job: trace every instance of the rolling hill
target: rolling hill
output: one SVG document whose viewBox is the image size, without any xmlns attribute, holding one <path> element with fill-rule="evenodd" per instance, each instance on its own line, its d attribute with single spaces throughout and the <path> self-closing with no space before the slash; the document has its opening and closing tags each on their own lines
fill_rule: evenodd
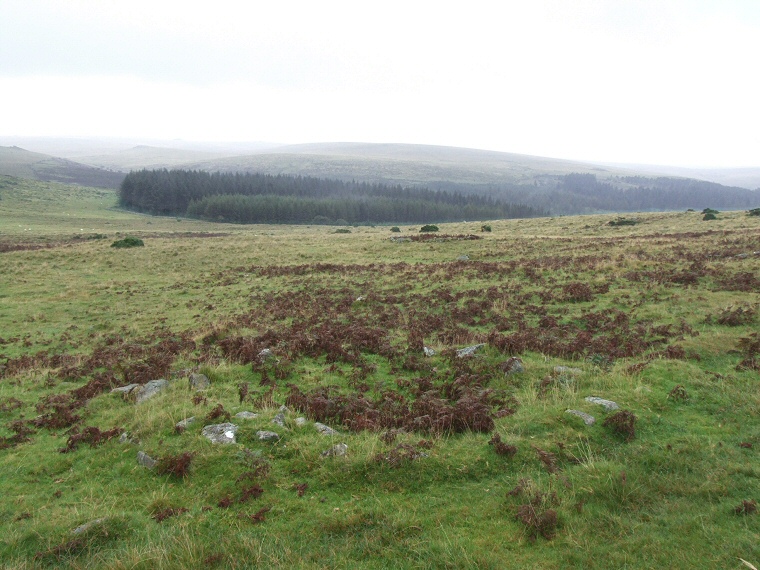
<svg viewBox="0 0 760 570">
<path fill-rule="evenodd" d="M 111 188 L 118 188 L 124 177 L 122 173 L 86 165 L 66 159 L 29 151 L 18 147 L 0 147 L 0 174 L 22 178 L 76 184 L 84 186 Z"/>
</svg>

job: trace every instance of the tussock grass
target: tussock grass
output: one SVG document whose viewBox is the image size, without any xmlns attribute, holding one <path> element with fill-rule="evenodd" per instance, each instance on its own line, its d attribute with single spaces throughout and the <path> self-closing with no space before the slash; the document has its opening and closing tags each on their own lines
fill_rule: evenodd
<svg viewBox="0 0 760 570">
<path fill-rule="evenodd" d="M 9 443 L 0 452 L 0 558 L 3 567 L 138 568 L 217 567 L 504 568 L 735 567 L 760 561 L 758 515 L 736 516 L 735 508 L 760 496 L 758 371 L 737 367 L 747 356 L 753 322 L 730 327 L 713 320 L 727 307 L 758 306 L 758 290 L 737 290 L 757 270 L 756 258 L 736 255 L 760 249 L 758 219 L 726 211 L 706 229 L 696 215 L 637 214 L 637 226 L 609 227 L 609 216 L 488 222 L 493 230 L 470 242 L 392 243 L 387 228 L 354 228 L 349 238 L 309 227 L 235 227 L 146 217 L 110 209 L 103 191 L 23 182 L 0 203 L 0 271 L 5 278 L 0 286 L 0 441 Z M 334 385 L 334 397 L 402 395 L 409 406 L 419 398 L 414 390 L 453 390 L 458 377 L 467 394 L 490 388 L 501 402 L 488 405 L 494 424 L 490 432 L 355 430 L 332 414 L 324 421 L 340 433 L 321 436 L 308 413 L 290 406 L 283 427 L 272 423 L 294 384 L 305 394 Z M 158 366 L 167 353 L 170 388 L 139 406 L 106 391 L 82 402 L 78 428 L 125 429 L 140 445 L 114 439 L 61 454 L 70 428 L 33 427 L 27 442 L 12 442 L 14 421 L 29 426 L 44 398 L 71 394 L 102 373 L 121 379 L 138 365 Z M 220 403 L 230 414 L 252 410 L 258 418 L 237 421 L 236 445 L 214 446 L 200 434 L 208 414 Z M 627 441 L 602 425 L 614 413 L 585 401 L 586 395 L 608 398 L 636 415 L 635 438 Z M 176 477 L 137 465 L 138 449 L 156 458 L 193 453 L 187 477 Z M 544 536 L 516 516 L 533 495 L 543 511 L 556 511 L 556 526 Z M 146 247 L 115 252 L 109 246 L 117 231 L 144 239 Z M 213 383 L 194 404 L 187 377 L 197 370 Z M 74 527 L 103 517 L 110 523 L 72 545 Z M 195 348 L 157 354 L 151 348 L 179 336 L 190 339 Z M 94 352 L 106 353 L 117 346 L 120 355 L 86 372 L 82 367 Z M 488 344 L 468 360 L 456 360 L 446 351 L 479 342 Z M 516 352 L 526 371 L 506 377 L 499 365 Z M 564 288 L 573 283 L 589 284 L 583 300 L 568 300 Z M 500 455 L 488 443 L 495 432 L 518 452 Z M 466 223 L 442 225 L 442 234 L 468 234 L 479 229 Z M 110 239 L 73 239 L 84 223 Z M 593 427 L 564 412 L 578 409 L 597 417 Z M 430 358 L 416 352 L 417 334 L 438 353 Z M 260 366 L 254 356 L 271 347 L 278 361 Z M 261 442 L 255 434 L 264 429 L 280 434 L 278 442 Z M 321 456 L 339 442 L 348 445 L 346 456 Z M 556 365 L 581 369 L 560 383 Z M 198 419 L 181 434 L 174 424 L 193 415 Z M 252 357 L 237 357 L 227 346 L 247 346 Z M 258 498 L 239 499 L 255 484 L 264 491 Z M 507 493 L 521 484 L 533 493 L 519 497 Z M 175 513 L 157 523 L 153 516 L 169 508 Z M 681 385 L 689 398 L 669 397 Z M 240 403 L 240 383 L 250 388 Z"/>
</svg>

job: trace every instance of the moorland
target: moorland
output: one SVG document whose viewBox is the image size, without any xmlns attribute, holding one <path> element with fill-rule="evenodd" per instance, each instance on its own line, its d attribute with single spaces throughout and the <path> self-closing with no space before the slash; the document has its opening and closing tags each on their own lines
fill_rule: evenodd
<svg viewBox="0 0 760 570">
<path fill-rule="evenodd" d="M 720 211 L 709 219 L 698 211 L 591 215 L 439 224 L 439 232 L 421 233 L 419 225 L 385 226 L 236 225 L 140 214 L 118 209 L 116 191 L 8 177 L 0 178 L 0 527 L 0 560 L 2 567 L 135 568 L 745 568 L 760 565 L 760 459 L 760 336 L 760 219 L 744 210 Z M 165 379 L 164 391 L 137 403 L 143 385 Z M 206 438 L 205 427 L 223 424 L 221 445 Z M 127 236 L 140 239 L 142 247 L 110 247 Z"/>
</svg>

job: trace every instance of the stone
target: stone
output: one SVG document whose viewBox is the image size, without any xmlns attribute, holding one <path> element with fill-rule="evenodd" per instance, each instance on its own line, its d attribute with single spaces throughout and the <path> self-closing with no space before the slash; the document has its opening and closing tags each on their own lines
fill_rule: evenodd
<svg viewBox="0 0 760 570">
<path fill-rule="evenodd" d="M 566 413 L 574 415 L 580 417 L 588 427 L 594 424 L 596 420 L 593 416 L 584 412 L 578 410 L 568 409 Z"/>
<path fill-rule="evenodd" d="M 189 377 L 189 385 L 190 389 L 197 391 L 201 391 L 205 390 L 209 388 L 211 383 L 209 379 L 206 375 L 193 373 Z"/>
<path fill-rule="evenodd" d="M 482 343 L 463 348 L 456 351 L 456 355 L 460 358 L 470 356 L 486 345 Z"/>
<path fill-rule="evenodd" d="M 268 360 L 266 359 L 274 358 L 275 356 L 272 350 L 268 348 L 267 348 L 260 351 L 257 356 L 261 362 Z"/>
<path fill-rule="evenodd" d="M 424 355 L 427 357 L 431 357 L 435 355 L 436 351 L 433 349 L 426 346 L 424 346 L 423 349 Z"/>
<path fill-rule="evenodd" d="M 331 436 L 335 435 L 339 435 L 339 432 L 328 426 L 318 422 L 315 422 L 314 426 L 318 432 L 323 435 L 327 435 Z"/>
<path fill-rule="evenodd" d="M 137 445 L 139 444 L 139 440 L 130 436 L 128 432 L 124 431 L 120 436 L 119 439 L 119 443 L 124 444 L 129 443 L 127 444 Z"/>
<path fill-rule="evenodd" d="M 99 518 L 81 525 L 72 530 L 71 533 L 73 535 L 80 535 L 85 533 L 92 528 L 102 524 L 108 519 L 104 517 L 105 518 Z"/>
<path fill-rule="evenodd" d="M 142 451 L 138 451 L 137 456 L 138 465 L 139 464 L 149 469 L 153 469 L 157 465 L 157 461 L 149 456 L 148 454 Z"/>
<path fill-rule="evenodd" d="M 554 373 L 559 375 L 566 374 L 575 375 L 579 375 L 583 373 L 583 370 L 576 368 L 569 367 L 565 366 L 554 366 Z"/>
<path fill-rule="evenodd" d="M 280 439 L 279 434 L 269 431 L 256 431 L 256 435 L 260 441 L 275 441 Z"/>
<path fill-rule="evenodd" d="M 606 411 L 612 411 L 619 410 L 620 406 L 616 402 L 608 400 L 593 396 L 589 396 L 585 398 L 585 401 L 595 404 L 600 405 L 604 407 Z"/>
<path fill-rule="evenodd" d="M 340 443 L 325 451 L 321 453 L 321 457 L 330 457 L 345 456 L 347 452 L 348 448 L 347 444 L 343 443 Z"/>
<path fill-rule="evenodd" d="M 470 259 L 468 255 L 460 255 L 457 259 L 457 261 L 469 261 L 469 259 Z"/>
<path fill-rule="evenodd" d="M 201 434 L 215 444 L 232 444 L 236 443 L 235 438 L 235 434 L 238 429 L 237 425 L 230 423 L 209 425 L 204 427 Z"/>
<path fill-rule="evenodd" d="M 307 423 L 307 419 L 303 417 L 299 417 L 295 419 L 295 423 L 298 427 L 302 427 L 303 426 Z"/>
<path fill-rule="evenodd" d="M 511 357 L 500 365 L 501 370 L 507 375 L 517 374 L 525 371 L 523 364 L 520 358 L 516 357 Z"/>
<path fill-rule="evenodd" d="M 136 403 L 141 403 L 153 397 L 170 386 L 169 383 L 166 379 L 160 379 L 154 380 L 148 382 L 136 390 Z"/>
<path fill-rule="evenodd" d="M 285 417 L 284 413 L 280 412 L 271 420 L 271 424 L 272 423 L 281 427 L 285 427 Z"/>
<path fill-rule="evenodd" d="M 175 430 L 179 431 L 183 431 L 187 429 L 189 425 L 196 421 L 196 417 L 190 417 L 176 423 L 175 426 Z"/>
<path fill-rule="evenodd" d="M 136 388 L 140 387 L 139 384 L 134 383 L 120 387 L 114 388 L 111 391 L 111 393 L 117 393 L 122 395 L 126 397 Z"/>
<path fill-rule="evenodd" d="M 289 410 L 288 410 L 287 406 L 283 405 L 281 405 L 278 410 L 281 413 L 288 413 Z"/>
<path fill-rule="evenodd" d="M 258 414 L 248 411 L 242 411 L 237 413 L 234 417 L 241 419 L 254 419 L 258 417 Z"/>
</svg>

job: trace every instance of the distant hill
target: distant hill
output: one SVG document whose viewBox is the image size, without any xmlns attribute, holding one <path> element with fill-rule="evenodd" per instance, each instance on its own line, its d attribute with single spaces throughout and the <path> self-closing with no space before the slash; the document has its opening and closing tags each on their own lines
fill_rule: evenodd
<svg viewBox="0 0 760 570">
<path fill-rule="evenodd" d="M 503 202 L 525 205 L 556 214 L 667 210 L 693 208 L 741 209 L 759 207 L 760 192 L 748 189 L 760 169 L 681 169 L 674 167 L 597 164 L 485 150 L 425 145 L 337 142 L 277 146 L 265 143 L 189 143 L 181 141 L 163 141 L 164 146 L 143 144 L 124 146 L 124 142 L 105 141 L 102 153 L 97 152 L 97 141 L 56 140 L 37 142 L 77 155 L 77 162 L 22 150 L 16 147 L 5 148 L 0 155 L 0 173 L 39 179 L 109 187 L 117 187 L 126 172 L 143 169 L 179 169 L 211 172 L 278 174 L 425 188 L 467 195 L 486 196 Z M 716 179 L 724 180 L 728 185 L 716 183 Z"/>
<path fill-rule="evenodd" d="M 22 178 L 76 184 L 84 186 L 107 188 L 118 188 L 124 177 L 124 173 L 114 172 L 65 159 L 25 150 L 15 146 L 10 147 L 0 147 L 0 174 Z"/>
</svg>

